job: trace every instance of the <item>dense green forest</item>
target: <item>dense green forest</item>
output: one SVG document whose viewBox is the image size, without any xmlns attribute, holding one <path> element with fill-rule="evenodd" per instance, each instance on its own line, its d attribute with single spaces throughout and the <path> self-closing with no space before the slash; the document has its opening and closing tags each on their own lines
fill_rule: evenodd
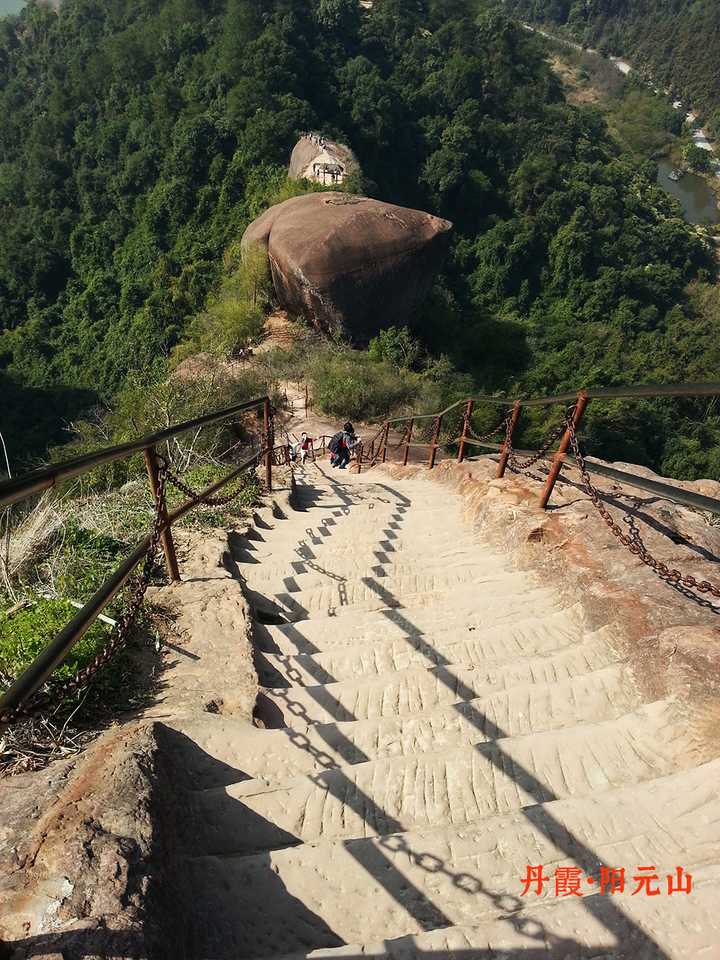
<svg viewBox="0 0 720 960">
<path fill-rule="evenodd" d="M 161 376 L 172 347 L 192 334 L 197 315 L 223 280 L 223 256 L 253 217 L 287 190 L 284 173 L 291 148 L 301 130 L 319 129 L 350 144 L 360 160 L 366 190 L 379 198 L 428 210 L 455 221 L 453 247 L 444 271 L 414 327 L 432 356 L 444 354 L 482 390 L 552 392 L 589 384 L 715 378 L 718 369 L 720 304 L 713 286 L 714 260 L 708 243 L 681 220 L 679 208 L 655 183 L 655 166 L 626 157 L 610 139 L 599 111 L 567 105 L 539 40 L 479 0 L 376 0 L 370 13 L 349 0 L 66 0 L 58 13 L 36 2 L 0 22 L 0 192 L 4 228 L 0 236 L 0 380 L 3 430 L 16 460 L 51 439 L 62 419 L 94 403 L 109 404 L 130 375 Z M 643 462 L 684 475 L 720 475 L 720 466 L 709 451 L 720 436 L 720 418 L 704 406 L 650 403 L 592 408 L 588 422 L 593 452 Z"/>
<path fill-rule="evenodd" d="M 629 56 L 637 68 L 646 70 L 661 85 L 682 95 L 705 119 L 716 135 L 720 136 L 720 7 L 715 0 L 594 0 L 590 3 L 573 0 L 507 0 L 506 7 L 510 12 L 529 20 L 566 27 L 577 40 L 604 53 Z"/>
</svg>

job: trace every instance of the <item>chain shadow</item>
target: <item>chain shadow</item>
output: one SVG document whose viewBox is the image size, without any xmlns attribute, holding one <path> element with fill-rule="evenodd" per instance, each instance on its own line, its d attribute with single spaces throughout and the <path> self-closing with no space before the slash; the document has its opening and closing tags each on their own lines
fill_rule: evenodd
<svg viewBox="0 0 720 960">
<path fill-rule="evenodd" d="M 371 828 L 382 833 L 371 842 L 362 839 L 342 841 L 342 847 L 411 918 L 420 930 L 450 928 L 454 921 L 426 890 L 415 884 L 399 866 L 408 860 L 425 873 L 447 875 L 454 887 L 469 896 L 488 898 L 501 919 L 541 947 L 529 953 L 548 958 L 548 945 L 559 955 L 597 956 L 571 938 L 556 938 L 540 920 L 523 917 L 523 904 L 515 895 L 491 891 L 480 877 L 458 871 L 434 855 L 411 847 L 401 823 L 349 778 L 333 757 L 312 745 L 304 732 L 287 727 L 284 713 L 275 703 L 276 715 L 267 726 L 282 725 L 292 746 L 310 752 L 321 771 L 311 776 L 319 786 L 355 812 Z M 274 871 L 268 848 L 283 849 L 299 844 L 301 838 L 248 810 L 241 800 L 223 798 L 217 821 L 230 826 L 230 842 L 223 832 L 223 849 L 232 848 L 232 835 L 246 849 L 248 835 L 267 844 L 268 849 L 251 855 L 262 881 L 262 896 L 250 884 L 215 899 L 197 895 L 197 886 L 191 887 L 196 898 L 186 911 L 195 928 L 183 936 L 192 957 L 212 956 L 224 960 L 246 955 L 261 957 L 277 953 L 272 934 L 281 924 L 296 950 L 307 951 L 341 945 L 342 939 L 298 897 L 290 895 L 280 877 Z M 529 822 L 589 874 L 596 871 L 600 862 L 596 854 L 542 806 L 555 795 L 530 771 L 523 768 L 496 744 L 487 754 L 490 762 L 512 776 L 535 803 L 521 811 Z M 438 677 L 462 702 L 463 714 L 486 736 L 498 742 L 508 734 L 472 703 L 479 695 L 453 672 L 452 666 L 425 637 L 423 643 L 436 660 Z M 616 905 L 607 900 L 601 911 L 601 921 L 615 939 L 625 932 L 637 946 L 635 957 L 665 958 L 665 954 L 651 937 L 631 922 Z M 383 602 L 379 614 L 394 620 L 412 644 L 425 634 L 403 613 L 401 601 L 373 576 L 361 579 Z M 196 743 L 182 744 L 175 733 L 173 754 L 191 779 L 198 770 L 198 783 L 213 782 L 205 760 L 198 762 Z M 222 937 L 220 933 L 248 911 L 252 911 L 256 942 L 251 952 L 243 951 L 237 937 Z M 384 553 L 397 536 L 411 501 L 384 484 L 380 485 L 394 497 L 395 519 L 382 532 Z M 345 763 L 359 764 L 371 759 L 335 727 L 332 747 Z M 332 689 L 311 688 L 316 701 L 340 720 L 353 721 L 357 716 L 334 697 Z M 290 714 L 305 724 L 313 722 L 303 704 L 293 699 L 293 686 L 275 693 Z M 191 821 L 181 833 L 184 843 L 194 849 L 193 827 Z M 220 779 L 247 776 L 243 771 L 221 770 L 215 775 Z M 214 858 L 203 858 L 203 869 L 214 870 Z M 333 678 L 324 670 L 322 684 L 332 684 Z M 423 955 L 408 943 L 408 956 Z M 481 957 L 484 952 L 472 951 L 467 956 Z M 458 951 L 444 952 L 448 956 L 458 957 Z M 321 738 L 328 731 L 319 728 Z M 487 950 L 488 958 L 498 954 Z"/>
<path fill-rule="evenodd" d="M 534 827 L 559 848 L 588 875 L 594 874 L 604 865 L 596 853 L 555 818 L 544 805 L 559 798 L 530 771 L 513 759 L 498 743 L 510 735 L 471 702 L 480 699 L 479 694 L 454 672 L 446 659 L 426 641 L 424 645 L 428 652 L 432 652 L 437 665 L 433 671 L 461 702 L 456 707 L 491 743 L 476 746 L 487 760 L 505 775 L 510 770 L 517 785 L 534 800 L 534 804 L 521 810 Z M 354 783 L 352 791 L 338 778 L 322 781 L 344 803 L 348 803 L 367 821 L 385 824 L 385 833 L 402 833 L 402 826 L 380 809 L 375 801 L 360 791 Z M 606 928 L 616 937 L 622 929 L 629 931 L 643 954 L 659 958 L 667 956 L 652 937 L 632 922 L 615 903 L 609 901 L 604 911 Z M 373 577 L 364 577 L 362 582 L 377 595 L 385 607 L 379 613 L 391 618 L 414 644 L 423 632 L 401 613 L 402 602 Z M 379 484 L 395 498 L 396 522 L 383 531 L 384 535 L 392 534 L 396 537 L 410 500 L 387 484 Z M 324 697 L 316 700 L 321 706 L 339 708 L 343 719 L 349 719 L 347 710 L 328 691 L 324 691 Z M 356 764 L 369 759 L 357 750 L 356 745 L 348 743 L 338 751 Z M 392 874 L 385 863 L 366 867 L 374 878 L 378 878 L 377 868 L 381 865 L 380 875 L 388 882 Z M 338 750 L 338 732 L 336 727 L 333 747 Z M 421 908 L 415 919 L 422 923 L 424 914 Z M 415 905 L 436 907 L 414 899 Z M 288 702 L 292 702 L 291 687 L 286 691 Z M 305 710 L 304 721 L 313 722 Z M 321 694 L 313 688 L 313 698 Z M 341 720 L 339 713 L 335 713 L 336 719 Z M 435 926 L 443 925 L 434 921 Z"/>
</svg>

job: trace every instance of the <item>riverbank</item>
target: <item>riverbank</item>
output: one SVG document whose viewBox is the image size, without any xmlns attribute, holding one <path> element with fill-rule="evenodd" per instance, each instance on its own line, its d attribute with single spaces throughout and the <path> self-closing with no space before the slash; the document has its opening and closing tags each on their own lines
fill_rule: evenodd
<svg viewBox="0 0 720 960">
<path fill-rule="evenodd" d="M 594 56 L 613 65 L 622 75 L 627 77 L 634 72 L 642 76 L 627 60 L 613 56 L 606 57 L 598 51 L 589 47 L 583 47 L 575 42 L 536 26 L 522 21 L 522 26 L 527 30 L 586 55 Z M 698 126 L 698 116 L 690 109 L 685 116 L 685 122 L 690 129 L 692 140 L 698 147 L 711 153 L 717 158 L 720 146 L 717 141 L 711 140 L 706 130 Z M 673 92 L 666 89 L 662 90 L 654 85 L 654 80 L 643 77 L 644 81 L 655 94 L 671 97 Z M 681 100 L 673 100 L 672 107 L 677 110 L 682 109 L 683 105 Z M 720 178 L 720 159 L 718 159 L 715 174 L 716 178 Z"/>
<path fill-rule="evenodd" d="M 643 76 L 625 58 L 605 56 L 598 51 L 551 32 L 543 27 L 522 23 L 524 29 L 541 36 L 556 46 L 552 66 L 563 82 L 569 101 L 579 105 L 594 104 L 606 110 L 610 130 L 623 147 L 638 155 L 657 160 L 660 168 L 659 185 L 681 202 L 687 221 L 696 225 L 712 226 L 720 221 L 720 160 L 718 156 L 718 146 L 698 124 L 698 117 L 689 109 L 683 119 L 684 128 L 677 136 L 666 128 L 653 130 L 653 119 L 657 124 L 657 113 L 662 114 L 662 108 L 654 106 L 655 97 L 666 98 L 666 111 L 683 109 L 682 100 L 672 99 L 672 91 L 657 88 L 653 80 Z M 692 144 L 713 156 L 713 169 L 707 172 L 687 169 L 682 150 Z M 633 74 L 640 78 L 648 93 L 643 95 L 638 84 L 629 93 L 623 82 Z M 685 175 L 677 184 L 666 176 L 674 168 L 685 169 Z M 609 75 L 611 71 L 618 79 L 614 82 Z M 666 171 L 662 165 L 665 157 L 668 167 Z M 569 59 L 561 52 L 563 48 L 568 52 Z"/>
</svg>

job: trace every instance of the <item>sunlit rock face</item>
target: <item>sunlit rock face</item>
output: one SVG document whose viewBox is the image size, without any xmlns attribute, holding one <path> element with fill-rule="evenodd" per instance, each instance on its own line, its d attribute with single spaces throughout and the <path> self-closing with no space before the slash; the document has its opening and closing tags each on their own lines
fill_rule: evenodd
<svg viewBox="0 0 720 960">
<path fill-rule="evenodd" d="M 306 316 L 314 325 L 327 332 L 340 331 L 361 343 L 385 326 L 411 322 L 413 311 L 429 289 L 448 248 L 452 223 L 427 213 L 345 193 L 323 192 L 293 198 L 270 208 L 247 228 L 242 240 L 243 249 L 258 243 L 267 248 L 275 290 L 281 305 L 291 313 Z"/>
<path fill-rule="evenodd" d="M 296 144 L 291 155 L 289 167 L 289 176 L 293 179 L 307 179 L 329 186 L 343 184 L 349 175 L 359 169 L 356 158 L 348 146 L 325 138 L 319 133 L 306 133 Z"/>
</svg>

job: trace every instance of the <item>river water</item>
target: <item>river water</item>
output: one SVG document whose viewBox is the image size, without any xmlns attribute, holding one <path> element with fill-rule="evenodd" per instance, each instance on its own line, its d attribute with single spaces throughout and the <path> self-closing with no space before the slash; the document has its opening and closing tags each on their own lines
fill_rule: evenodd
<svg viewBox="0 0 720 960">
<path fill-rule="evenodd" d="M 675 182 L 669 179 L 668 175 L 674 166 L 666 159 L 661 159 L 658 163 L 658 184 L 665 190 L 680 201 L 687 221 L 693 224 L 714 224 L 720 222 L 720 214 L 715 193 L 704 179 L 688 172 L 680 181 Z"/>
</svg>

